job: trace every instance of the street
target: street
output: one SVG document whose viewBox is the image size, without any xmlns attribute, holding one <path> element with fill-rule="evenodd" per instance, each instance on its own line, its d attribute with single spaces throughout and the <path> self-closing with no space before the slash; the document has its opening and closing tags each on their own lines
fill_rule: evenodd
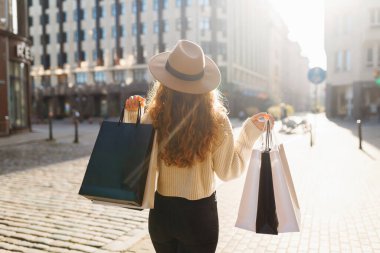
<svg viewBox="0 0 380 253">
<path fill-rule="evenodd" d="M 330 121 L 322 114 L 310 116 L 310 121 L 313 125 L 315 141 L 313 148 L 309 144 L 309 134 L 278 135 L 278 139 L 284 143 L 291 171 L 301 208 L 301 233 L 281 234 L 277 236 L 260 235 L 234 227 L 245 178 L 245 174 L 238 179 L 219 185 L 217 191 L 220 231 L 219 242 L 217 252 L 380 252 L 380 123 L 369 123 L 363 125 L 363 151 L 359 150 L 355 124 L 347 121 Z M 62 131 L 57 131 L 56 142 L 48 142 L 43 139 L 48 137 L 46 129 L 42 126 L 37 133 L 29 134 L 31 142 L 21 143 L 15 140 L 12 146 L 8 138 L 0 139 L 0 203 L 2 215 L 0 222 L 0 252 L 154 252 L 147 231 L 147 211 L 136 211 L 110 206 L 96 205 L 77 194 L 96 135 L 98 125 L 82 124 L 80 128 L 80 144 L 73 144 L 68 126 L 60 125 Z M 233 121 L 233 126 L 239 126 L 240 121 Z"/>
</svg>

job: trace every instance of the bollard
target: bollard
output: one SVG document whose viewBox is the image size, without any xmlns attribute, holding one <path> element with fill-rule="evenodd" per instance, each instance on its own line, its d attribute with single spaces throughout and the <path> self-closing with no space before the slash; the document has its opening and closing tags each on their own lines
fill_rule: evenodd
<svg viewBox="0 0 380 253">
<path fill-rule="evenodd" d="M 362 126 L 361 121 L 359 118 L 357 121 L 358 129 L 359 145 L 359 149 L 362 150 Z"/>
<path fill-rule="evenodd" d="M 309 128 L 310 126 L 309 134 L 310 132 L 310 147 L 314 146 L 313 145 L 313 138 L 312 129 L 312 125 L 310 124 Z"/>
<path fill-rule="evenodd" d="M 49 112 L 48 120 L 49 128 L 49 136 L 48 140 L 50 141 L 53 141 L 54 140 L 53 136 L 52 121 L 52 116 Z"/>
<path fill-rule="evenodd" d="M 79 112 L 77 111 L 75 111 L 74 116 L 74 122 L 75 134 L 74 143 L 79 143 L 78 132 L 78 124 Z"/>
</svg>

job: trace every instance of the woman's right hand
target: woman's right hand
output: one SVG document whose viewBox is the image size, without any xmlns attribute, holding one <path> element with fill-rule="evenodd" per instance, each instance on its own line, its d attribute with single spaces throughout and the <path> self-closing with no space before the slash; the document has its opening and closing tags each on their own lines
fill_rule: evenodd
<svg viewBox="0 0 380 253">
<path fill-rule="evenodd" d="M 250 118 L 255 125 L 259 130 L 264 131 L 266 123 L 269 119 L 271 128 L 272 129 L 274 125 L 274 118 L 272 115 L 262 112 L 261 112 L 254 115 Z"/>
</svg>

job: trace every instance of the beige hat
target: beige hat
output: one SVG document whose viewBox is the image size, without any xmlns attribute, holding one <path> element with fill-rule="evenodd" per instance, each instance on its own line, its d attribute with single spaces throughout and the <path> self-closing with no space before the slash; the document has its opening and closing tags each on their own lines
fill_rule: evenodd
<svg viewBox="0 0 380 253">
<path fill-rule="evenodd" d="M 185 93 L 197 94 L 201 94 L 209 92 L 217 88 L 221 80 L 220 72 L 215 62 L 205 55 L 201 47 L 193 42 L 186 40 L 179 40 L 172 51 L 158 54 L 151 58 L 148 63 L 149 69 L 155 79 L 167 87 L 174 90 Z"/>
</svg>

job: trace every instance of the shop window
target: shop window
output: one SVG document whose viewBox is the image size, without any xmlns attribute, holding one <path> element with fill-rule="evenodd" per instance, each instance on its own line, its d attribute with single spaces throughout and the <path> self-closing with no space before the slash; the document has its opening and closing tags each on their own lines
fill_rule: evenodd
<svg viewBox="0 0 380 253">
<path fill-rule="evenodd" d="M 147 80 L 147 73 L 145 69 L 135 69 L 133 72 L 133 77 L 134 81 L 139 82 L 143 82 Z"/>
<path fill-rule="evenodd" d="M 106 79 L 105 76 L 105 72 L 94 72 L 94 81 L 97 83 L 105 83 Z"/>
<path fill-rule="evenodd" d="M 51 76 L 45 76 L 47 75 L 41 77 L 41 84 L 43 87 L 47 87 L 51 86 Z"/>
<path fill-rule="evenodd" d="M 9 93 L 8 92 L 9 100 L 9 105 L 10 119 L 11 127 L 18 128 L 27 127 L 27 119 L 28 117 L 27 112 L 28 108 L 27 91 L 27 77 L 24 63 L 10 62 L 9 67 L 10 72 L 9 80 L 10 78 Z"/>
<path fill-rule="evenodd" d="M 57 78 L 58 84 L 61 85 L 67 85 L 68 83 L 68 76 L 65 74 L 61 74 L 63 75 L 58 75 Z"/>
<path fill-rule="evenodd" d="M 114 71 L 113 73 L 114 81 L 117 83 L 121 83 L 125 81 L 125 71 L 121 70 L 119 71 Z"/>
<path fill-rule="evenodd" d="M 80 72 L 75 74 L 75 78 L 76 84 L 82 85 L 80 84 L 86 84 L 87 82 L 87 73 L 83 72 Z"/>
</svg>

